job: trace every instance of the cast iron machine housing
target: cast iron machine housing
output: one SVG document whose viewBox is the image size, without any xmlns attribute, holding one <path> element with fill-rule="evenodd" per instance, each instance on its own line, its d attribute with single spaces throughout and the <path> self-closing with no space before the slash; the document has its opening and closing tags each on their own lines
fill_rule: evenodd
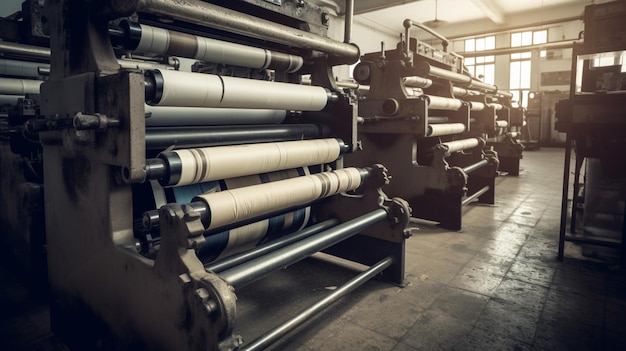
<svg viewBox="0 0 626 351">
<path fill-rule="evenodd" d="M 366 164 L 377 159 L 384 160 L 395 180 L 387 189 L 389 193 L 404 197 L 410 203 L 414 217 L 439 222 L 442 227 L 455 230 L 462 229 L 462 206 L 474 200 L 488 204 L 494 204 L 494 188 L 498 165 L 498 158 L 495 152 L 485 149 L 485 140 L 482 135 L 472 135 L 474 128 L 482 123 L 495 125 L 495 114 L 483 114 L 472 122 L 470 118 L 472 103 L 458 99 L 454 95 L 454 88 L 484 91 L 496 89 L 463 73 L 463 59 L 458 55 L 447 51 L 448 40 L 425 26 L 405 19 L 405 35 L 395 49 L 365 54 L 354 70 L 354 79 L 361 84 L 370 86 L 365 95 L 359 102 L 359 114 L 361 125 L 358 130 L 360 146 L 365 152 L 347 155 L 349 162 L 355 164 Z M 442 40 L 443 50 L 437 49 L 410 36 L 410 28 L 418 26 Z M 493 106 L 483 106 L 485 110 L 493 111 Z"/>
<path fill-rule="evenodd" d="M 39 132 L 44 158 L 45 206 L 52 327 L 70 346 L 78 349 L 261 350 L 355 287 L 375 276 L 401 286 L 404 272 L 404 242 L 411 208 L 401 198 L 388 198 L 380 188 L 390 183 L 387 169 L 380 164 L 354 165 L 344 161 L 346 155 L 357 151 L 357 106 L 351 96 L 335 86 L 331 66 L 356 62 L 360 53 L 355 45 L 326 38 L 328 18 L 320 8 L 302 1 L 284 1 L 280 6 L 257 0 L 212 2 L 152 0 L 112 1 L 54 0 L 47 4 L 50 32 L 51 76 L 42 87 L 41 119 L 52 127 Z M 234 331 L 237 319 L 237 291 L 276 270 L 297 262 L 321 250 L 371 267 L 326 298 L 253 342 L 244 344 Z M 248 238 L 237 231 L 247 226 L 294 223 L 302 210 L 310 219 L 282 234 L 255 234 L 251 249 L 228 256 L 204 259 L 201 252 L 219 238 L 228 238 L 226 245 Z M 217 64 L 220 74 L 176 71 L 175 55 Z M 210 47 L 247 53 L 243 55 L 223 54 L 224 61 L 216 60 Z M 256 123 L 259 113 L 277 114 L 282 115 L 279 121 Z M 311 87 L 298 84 L 303 74 L 311 74 Z M 117 61 L 122 57 L 138 61 L 129 67 Z M 252 57 L 258 53 L 264 58 L 257 68 Z M 153 190 L 145 197 L 140 195 L 145 184 Z M 225 114 L 237 120 L 237 125 L 223 121 Z M 248 79 L 273 76 L 273 81 Z M 154 206 L 146 208 L 145 199 L 151 199 Z M 272 74 L 256 74 L 269 68 Z"/>
</svg>

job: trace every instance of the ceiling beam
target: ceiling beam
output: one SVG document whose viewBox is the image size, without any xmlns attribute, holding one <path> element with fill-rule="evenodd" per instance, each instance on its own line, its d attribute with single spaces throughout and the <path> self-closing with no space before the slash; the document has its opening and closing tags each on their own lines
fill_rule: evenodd
<svg viewBox="0 0 626 351">
<path fill-rule="evenodd" d="M 359 0 L 354 2 L 354 14 L 362 14 L 386 8 L 410 3 L 424 0 Z M 345 10 L 345 0 L 313 0 L 313 2 L 321 6 L 325 6 L 335 10 L 338 15 L 344 15 L 346 11 Z"/>
<path fill-rule="evenodd" d="M 501 9 L 491 0 L 471 0 L 472 3 L 477 7 L 492 21 L 497 24 L 504 24 L 504 15 Z"/>
</svg>

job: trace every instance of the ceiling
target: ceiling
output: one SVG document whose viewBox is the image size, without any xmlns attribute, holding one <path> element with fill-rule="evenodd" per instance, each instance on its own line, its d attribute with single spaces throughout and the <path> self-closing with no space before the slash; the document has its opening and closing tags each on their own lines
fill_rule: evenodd
<svg viewBox="0 0 626 351">
<path fill-rule="evenodd" d="M 435 19 L 436 5 L 437 1 L 437 19 L 445 21 L 451 24 L 474 21 L 485 21 L 498 26 L 506 26 L 508 18 L 523 13 L 550 11 L 554 15 L 558 16 L 560 7 L 571 11 L 563 11 L 563 17 L 570 17 L 574 8 L 581 16 L 585 6 L 594 3 L 601 3 L 609 0 L 408 0 L 354 0 L 355 6 L 355 20 L 393 32 L 403 32 L 402 21 L 407 18 L 417 22 L 427 22 Z M 345 0 L 311 0 L 335 9 L 340 14 L 345 13 Z M 551 21 L 559 18 L 550 18 Z"/>
</svg>

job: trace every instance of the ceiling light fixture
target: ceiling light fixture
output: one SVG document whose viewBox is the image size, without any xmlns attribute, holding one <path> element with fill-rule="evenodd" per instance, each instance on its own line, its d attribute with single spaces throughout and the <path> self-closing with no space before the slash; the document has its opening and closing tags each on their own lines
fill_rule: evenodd
<svg viewBox="0 0 626 351">
<path fill-rule="evenodd" d="M 434 20 L 427 21 L 423 23 L 425 25 L 431 28 L 437 28 L 447 24 L 448 22 L 444 20 L 439 20 L 438 17 L 438 0 L 435 0 L 435 16 Z"/>
</svg>

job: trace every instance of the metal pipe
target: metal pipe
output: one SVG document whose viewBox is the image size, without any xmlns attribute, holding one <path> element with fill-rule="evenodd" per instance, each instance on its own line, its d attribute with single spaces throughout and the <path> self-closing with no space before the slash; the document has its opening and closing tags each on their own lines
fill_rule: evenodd
<svg viewBox="0 0 626 351">
<path fill-rule="evenodd" d="M 46 63 L 41 63 L 24 61 L 4 59 L 0 59 L 0 75 L 5 76 L 9 76 L 27 78 L 40 78 L 43 74 L 39 71 L 43 68 L 47 68 L 49 70 L 50 65 Z"/>
<path fill-rule="evenodd" d="M 490 187 L 488 186 L 486 186 L 482 188 L 475 193 L 469 196 L 462 201 L 461 204 L 463 206 L 467 205 L 469 203 L 488 191 L 489 191 Z"/>
<path fill-rule="evenodd" d="M 491 92 L 496 92 L 498 87 L 474 79 L 468 75 L 463 74 L 450 71 L 445 69 L 430 65 L 429 62 L 421 61 L 415 64 L 416 73 L 420 76 L 431 76 L 443 79 L 449 80 L 454 83 L 462 84 L 469 88 L 475 88 Z"/>
<path fill-rule="evenodd" d="M 351 41 L 352 29 L 354 13 L 354 0 L 346 0 L 345 6 L 344 27 L 344 43 L 350 43 Z"/>
<path fill-rule="evenodd" d="M 371 212 L 339 225 L 335 227 L 300 241 L 295 244 L 281 248 L 266 255 L 250 261 L 225 271 L 219 275 L 236 289 L 240 288 L 246 285 L 264 277 L 273 271 L 290 265 L 300 261 L 315 253 L 323 250 L 335 244 L 351 237 L 359 233 L 363 230 L 383 220 L 387 217 L 387 212 L 383 209 L 378 209 Z"/>
<path fill-rule="evenodd" d="M 247 144 L 263 142 L 271 142 L 317 138 L 323 136 L 323 132 L 320 126 L 313 124 L 294 124 L 290 125 L 281 124 L 277 125 L 249 125 L 227 126 L 197 127 L 160 127 L 146 128 L 145 142 L 147 150 L 163 150 L 173 145 L 180 147 L 192 147 L 213 146 L 237 144 Z"/>
<path fill-rule="evenodd" d="M 327 296 L 315 304 L 307 308 L 292 318 L 282 324 L 267 332 L 247 345 L 245 345 L 239 350 L 244 351 L 252 351 L 263 350 L 291 331 L 308 320 L 339 299 L 371 279 L 390 266 L 393 262 L 392 257 L 388 257 L 375 264 L 365 271 L 356 276 Z"/>
<path fill-rule="evenodd" d="M 429 27 L 423 24 L 418 22 L 414 22 L 409 19 L 405 19 L 403 23 L 405 30 L 405 37 L 408 43 L 409 37 L 409 30 L 411 26 L 414 26 L 424 30 L 436 37 L 442 41 L 443 51 L 447 53 L 447 48 L 449 44 L 449 40 L 445 37 Z"/>
<path fill-rule="evenodd" d="M 14 55 L 26 58 L 33 58 L 46 60 L 50 60 L 50 49 L 48 48 L 41 47 L 23 44 L 10 42 L 0 41 L 0 52 L 5 54 Z"/>
<path fill-rule="evenodd" d="M 210 263 L 204 266 L 206 270 L 218 273 L 234 267 L 291 244 L 330 228 L 340 223 L 338 219 L 333 218 L 316 224 L 299 231 L 271 241 L 247 251 L 227 257 L 221 260 Z"/>
<path fill-rule="evenodd" d="M 548 50 L 563 49 L 572 48 L 575 43 L 580 43 L 580 41 L 572 40 L 568 41 L 561 41 L 542 44 L 538 44 L 525 46 L 506 48 L 503 48 L 488 50 L 472 52 L 464 52 L 460 54 L 467 58 L 469 57 L 505 55 L 529 51 L 534 50 Z"/>
<path fill-rule="evenodd" d="M 487 159 L 482 159 L 482 160 L 478 162 L 466 167 L 462 169 L 464 173 L 469 174 L 476 170 L 477 170 L 485 166 L 489 165 L 489 160 Z"/>
<path fill-rule="evenodd" d="M 337 64 L 350 64 L 356 62 L 360 55 L 359 48 L 355 45 L 340 42 L 324 37 L 242 13 L 205 2 L 192 0 L 171 1 L 163 0 L 138 0 L 138 11 L 152 14 L 167 18 L 173 18 L 178 19 L 202 26 L 206 26 L 234 33 L 291 46 L 320 51 L 327 53 L 339 59 L 333 62 Z"/>
</svg>

